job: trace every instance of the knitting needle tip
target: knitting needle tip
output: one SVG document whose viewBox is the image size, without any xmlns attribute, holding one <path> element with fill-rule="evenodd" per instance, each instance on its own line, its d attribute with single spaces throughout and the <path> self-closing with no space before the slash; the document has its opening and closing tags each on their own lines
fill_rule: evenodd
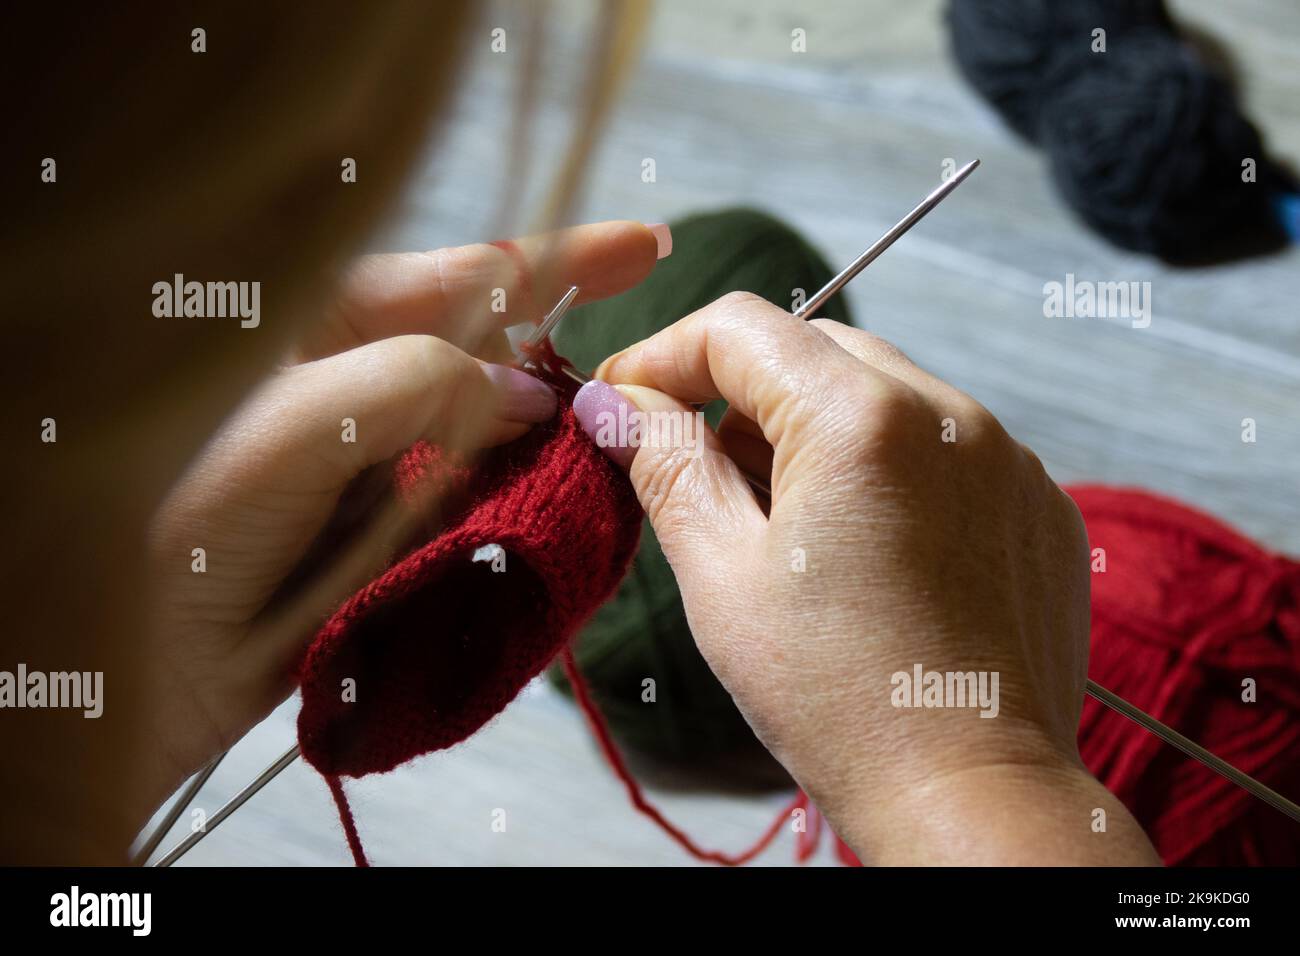
<svg viewBox="0 0 1300 956">
<path fill-rule="evenodd" d="M 526 344 L 531 347 L 536 347 L 550 335 L 567 312 L 578 295 L 580 289 L 573 285 L 526 339 Z"/>
<path fill-rule="evenodd" d="M 949 195 L 980 165 L 980 159 L 975 159 L 960 168 L 937 187 L 904 217 L 813 296 L 793 314 L 798 318 L 809 318 L 831 298 Z"/>
<path fill-rule="evenodd" d="M 251 798 L 300 756 L 300 746 L 295 743 L 272 764 L 265 769 L 256 779 L 246 786 L 210 817 L 203 828 L 193 832 L 184 840 L 175 846 L 155 863 L 155 867 L 168 868 Z"/>
</svg>

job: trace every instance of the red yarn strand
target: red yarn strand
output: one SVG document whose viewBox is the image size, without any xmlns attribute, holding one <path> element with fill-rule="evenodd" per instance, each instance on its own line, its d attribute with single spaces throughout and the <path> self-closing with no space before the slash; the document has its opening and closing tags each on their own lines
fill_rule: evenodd
<svg viewBox="0 0 1300 956">
<path fill-rule="evenodd" d="M 360 839 L 350 805 L 343 788 L 341 778 L 336 775 L 326 775 L 325 778 L 335 802 L 348 845 L 356 867 L 370 867 Z"/>
<path fill-rule="evenodd" d="M 665 818 L 661 812 L 646 798 L 638 783 L 629 771 L 609 732 L 608 725 L 597 707 L 577 666 L 571 646 L 566 645 L 563 651 L 563 666 L 580 708 L 586 716 L 604 756 L 616 775 L 624 784 L 631 802 L 636 809 L 651 820 L 693 857 L 699 860 L 729 866 L 743 865 L 756 857 L 769 846 L 793 811 L 807 804 L 807 798 L 802 792 L 781 812 L 755 844 L 737 855 L 702 849 L 688 835 Z"/>
</svg>

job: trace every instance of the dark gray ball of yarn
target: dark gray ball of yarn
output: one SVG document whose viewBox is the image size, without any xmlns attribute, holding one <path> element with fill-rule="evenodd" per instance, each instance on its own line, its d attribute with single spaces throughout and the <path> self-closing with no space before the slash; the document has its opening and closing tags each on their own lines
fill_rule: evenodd
<svg viewBox="0 0 1300 956">
<path fill-rule="evenodd" d="M 684 765 L 707 760 L 717 770 L 719 757 L 766 756 L 749 727 L 694 645 L 674 576 L 647 521 L 638 553 L 618 593 L 587 624 L 574 643 L 578 664 L 619 741 L 640 753 Z M 694 216 L 671 224 L 674 250 L 643 283 L 621 296 L 576 308 L 561 324 L 555 337 L 557 350 L 581 369 L 592 370 L 606 357 L 638 341 L 733 290 L 749 291 L 790 310 L 795 288 L 810 296 L 834 275 L 825 260 L 791 228 L 759 211 L 740 209 Z M 842 296 L 837 296 L 817 315 L 848 324 L 850 314 Z M 726 405 L 716 401 L 705 409 L 705 418 L 715 427 Z M 655 680 L 655 703 L 642 701 L 644 679 Z M 552 682 L 567 690 L 562 670 L 551 668 Z M 744 762 L 728 767 L 741 774 Z"/>
<path fill-rule="evenodd" d="M 1039 142 L 1039 125 L 1052 88 L 1070 79 L 1070 73 L 1079 68 L 1071 53 L 1090 53 L 1093 29 L 1101 27 L 1109 32 L 1123 32 L 1140 27 L 1173 28 L 1162 0 L 952 0 L 947 14 L 953 54 L 965 77 L 1020 135 L 1033 142 Z"/>
<path fill-rule="evenodd" d="M 1222 79 L 1207 70 L 1191 49 L 1150 31 L 1138 31 L 1113 44 L 1107 54 L 1082 60 L 1076 80 L 1060 89 L 1039 127 L 1055 183 L 1068 203 L 1093 228 L 1124 248 L 1152 253 L 1174 262 L 1208 261 L 1236 246 L 1285 242 L 1285 236 L 1270 203 L 1279 183 L 1255 128 L 1238 112 L 1231 90 Z M 1257 162 L 1257 182 L 1242 181 L 1242 162 L 1249 157 Z"/>
<path fill-rule="evenodd" d="M 962 72 L 1018 132 L 1046 149 L 1054 182 L 1068 204 L 1090 226 L 1117 245 L 1182 263 L 1215 260 L 1272 249 L 1288 241 L 1272 203 L 1277 193 L 1295 188 L 1290 176 L 1266 158 L 1258 132 L 1239 111 L 1232 89 L 1177 32 L 1160 0 L 952 0 L 948 17 L 953 51 Z M 1106 52 L 1092 52 L 1093 29 L 1106 30 Z M 1256 182 L 1244 182 L 1242 162 L 1256 160 Z"/>
</svg>

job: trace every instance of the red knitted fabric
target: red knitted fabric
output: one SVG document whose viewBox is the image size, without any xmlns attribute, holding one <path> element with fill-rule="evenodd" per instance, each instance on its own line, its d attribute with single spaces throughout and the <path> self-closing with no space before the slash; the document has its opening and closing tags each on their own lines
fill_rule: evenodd
<svg viewBox="0 0 1300 956">
<path fill-rule="evenodd" d="M 796 807 L 810 811 L 809 825 L 820 831 L 821 820 L 801 792 L 749 849 L 732 854 L 702 849 L 647 800 L 624 763 L 565 644 L 582 623 L 617 588 L 637 547 L 642 513 L 630 484 L 579 428 L 570 405 L 577 386 L 561 371 L 564 363 L 547 345 L 533 352 L 539 375 L 556 389 L 561 401 L 557 418 L 469 469 L 460 458 L 422 442 L 398 458 L 393 478 L 400 497 L 415 509 L 430 501 L 461 501 L 463 510 L 435 539 L 411 551 L 340 607 L 310 643 L 299 672 L 303 702 L 297 726 L 302 755 L 325 776 L 356 864 L 368 865 L 341 779 L 390 770 L 406 761 L 464 740 L 498 713 L 564 648 L 569 678 L 606 759 L 627 788 L 632 804 L 698 860 L 731 865 L 746 863 L 770 844 Z M 474 562 L 474 553 L 491 544 L 506 552 L 506 572 L 493 572 L 489 561 Z M 840 861 L 856 866 L 856 856 L 836 839 Z M 355 700 L 346 700 L 342 691 L 345 679 L 355 680 Z"/>
<path fill-rule="evenodd" d="M 408 553 L 339 608 L 314 638 L 299 669 L 303 702 L 297 725 L 303 756 L 326 777 L 357 776 L 390 770 L 412 758 L 459 743 L 501 711 L 531 679 L 547 666 L 579 626 L 618 586 L 637 547 L 642 515 L 629 481 L 593 445 L 576 421 L 570 403 L 577 386 L 551 364 L 540 373 L 562 396 L 558 415 L 517 442 L 486 454 L 472 473 L 464 509 L 434 539 Z M 443 493 L 470 475 L 456 459 L 419 444 L 399 460 L 394 479 L 406 499 L 414 503 L 430 481 Z M 490 561 L 473 561 L 476 550 L 493 544 L 505 550 L 506 570 L 494 572 Z M 355 702 L 344 701 L 344 679 L 355 680 Z"/>
<path fill-rule="evenodd" d="M 1087 486 L 1069 488 L 1086 521 L 1092 549 L 1104 548 L 1106 571 L 1092 574 L 1092 636 L 1090 677 L 1289 798 L 1300 794 L 1300 563 L 1270 553 L 1213 518 L 1169 500 L 1142 492 Z M 1300 864 L 1300 825 L 1092 699 L 1087 700 L 1079 733 L 1080 751 L 1090 770 L 1133 811 L 1167 864 Z M 1257 682 L 1257 703 L 1242 702 L 1243 679 Z"/>
<path fill-rule="evenodd" d="M 398 463 L 394 481 L 414 508 L 429 494 L 462 502 L 459 512 L 434 539 L 412 550 L 338 609 L 311 643 L 302 664 L 299 739 L 304 757 L 327 777 L 356 862 L 366 862 L 340 779 L 382 771 L 465 739 L 504 708 L 562 649 L 579 626 L 616 589 L 636 548 L 642 516 L 629 483 L 584 435 L 571 410 L 575 385 L 559 371 L 561 360 L 545 349 L 540 374 L 562 397 L 558 416 L 519 441 L 490 453 L 473 469 L 427 445 L 414 446 Z M 1300 564 L 1263 550 L 1216 520 L 1165 499 L 1139 492 L 1083 486 L 1070 489 L 1087 522 L 1092 547 L 1105 549 L 1106 571 L 1093 574 L 1092 678 L 1286 795 L 1300 791 Z M 1122 717 L 1088 700 L 1078 738 L 1087 765 L 1135 813 L 1167 863 L 1300 863 L 1300 827 Z M 647 801 L 621 759 L 568 654 L 569 675 L 602 749 L 636 807 L 697 858 L 727 864 L 743 863 L 767 846 L 794 808 L 808 812 L 808 830 L 798 841 L 797 858 L 808 859 L 816 848 L 822 820 L 801 793 L 750 849 L 733 855 L 701 849 Z M 488 544 L 505 549 L 505 574 L 472 557 Z M 1242 702 L 1242 679 L 1257 682 L 1258 703 Z M 356 681 L 355 703 L 344 701 L 344 680 Z M 836 842 L 842 862 L 857 863 L 848 848 Z"/>
</svg>

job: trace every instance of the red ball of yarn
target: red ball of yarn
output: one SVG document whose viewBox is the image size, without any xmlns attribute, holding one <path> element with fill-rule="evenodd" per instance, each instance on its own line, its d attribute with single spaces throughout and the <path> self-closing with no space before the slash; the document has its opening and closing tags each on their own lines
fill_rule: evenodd
<svg viewBox="0 0 1300 956">
<path fill-rule="evenodd" d="M 1214 518 L 1172 501 L 1143 492 L 1088 486 L 1068 488 L 1084 516 L 1092 549 L 1104 550 L 1105 571 L 1092 574 L 1092 638 L 1089 677 L 1289 798 L 1300 792 L 1300 563 L 1267 551 Z M 1300 825 L 1092 699 L 1086 701 L 1079 733 L 1080 752 L 1089 769 L 1133 812 L 1168 865 L 1295 865 L 1300 862 Z M 1245 679 L 1255 681 L 1257 702 L 1243 701 Z"/>
</svg>

